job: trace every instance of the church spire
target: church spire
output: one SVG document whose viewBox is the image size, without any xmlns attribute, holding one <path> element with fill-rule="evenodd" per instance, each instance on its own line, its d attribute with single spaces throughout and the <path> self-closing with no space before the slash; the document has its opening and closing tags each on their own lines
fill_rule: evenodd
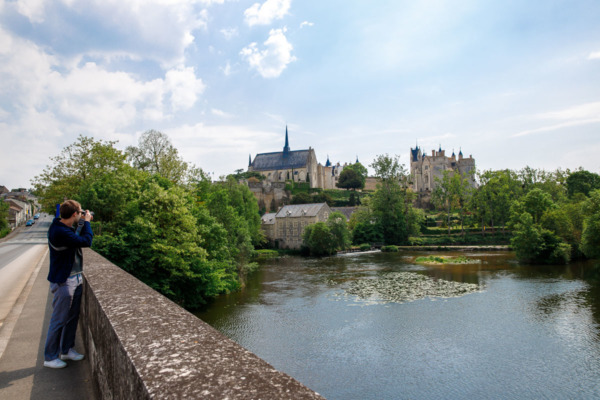
<svg viewBox="0 0 600 400">
<path fill-rule="evenodd" d="M 251 158 L 251 154 L 249 154 L 249 162 L 248 166 L 250 167 L 252 164 Z"/>
<path fill-rule="evenodd" d="M 285 153 L 288 153 L 290 150 L 288 136 L 288 129 L 286 124 L 285 142 L 285 145 L 283 149 L 284 154 Z"/>
</svg>

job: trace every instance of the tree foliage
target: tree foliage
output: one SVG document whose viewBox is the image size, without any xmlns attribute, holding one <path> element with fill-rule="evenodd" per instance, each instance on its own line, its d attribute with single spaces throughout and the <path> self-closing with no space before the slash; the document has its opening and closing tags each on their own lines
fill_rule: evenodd
<svg viewBox="0 0 600 400">
<path fill-rule="evenodd" d="M 332 212 L 327 221 L 327 225 L 332 235 L 334 242 L 336 250 L 346 250 L 350 246 L 351 242 L 351 237 L 350 232 L 348 229 L 346 218 L 344 215 L 338 212 Z"/>
<path fill-rule="evenodd" d="M 79 199 L 80 190 L 82 186 L 106 174 L 112 173 L 124 167 L 125 155 L 113 146 L 116 142 L 97 140 L 80 135 L 75 142 L 63 149 L 59 155 L 50 158 L 51 164 L 44 169 L 42 173 L 34 178 L 32 182 L 36 193 L 41 200 L 41 204 L 44 210 L 53 214 L 56 204 L 60 204 L 66 199 Z"/>
<path fill-rule="evenodd" d="M 364 182 L 356 171 L 352 169 L 348 168 L 344 168 L 340 174 L 338 181 L 335 185 L 339 188 L 356 190 L 357 189 L 362 189 L 364 186 Z"/>
<path fill-rule="evenodd" d="M 581 169 L 579 169 L 568 176 L 566 180 L 568 195 L 572 197 L 574 194 L 580 193 L 586 196 L 589 196 L 591 191 L 598 189 L 600 189 L 600 175 Z"/>
<path fill-rule="evenodd" d="M 385 244 L 403 244 L 407 242 L 409 233 L 407 223 L 407 218 L 408 210 L 411 205 L 407 198 L 406 188 L 400 185 L 407 179 L 407 174 L 404 166 L 400 164 L 398 156 L 392 157 L 386 154 L 377 156 L 371 166 L 375 171 L 376 175 L 379 179 L 376 191 L 372 197 L 370 204 L 373 212 L 374 222 L 378 225 Z"/>
<path fill-rule="evenodd" d="M 586 200 L 583 207 L 587 216 L 584 221 L 583 231 L 581 240 L 582 244 L 582 251 L 587 257 L 596 259 L 600 257 L 600 190 L 595 190 L 590 193 L 590 198 Z"/>
<path fill-rule="evenodd" d="M 244 276 L 256 266 L 249 260 L 252 249 L 263 241 L 257 202 L 248 188 L 232 179 L 212 184 L 199 168 L 191 167 L 180 159 L 167 137 L 152 130 L 140 141 L 136 160 L 131 158 L 132 148 L 128 153 L 133 165 L 127 164 L 125 155 L 115 148 L 113 142 L 104 142 L 82 137 L 62 151 L 35 181 L 39 196 L 48 211 L 52 212 L 56 203 L 70 197 L 80 201 L 84 207 L 95 211 L 94 229 L 96 233 L 93 248 L 152 287 L 186 307 L 195 308 L 206 302 L 211 297 L 237 289 L 243 284 Z"/>
<path fill-rule="evenodd" d="M 138 146 L 131 146 L 127 147 L 126 152 L 127 159 L 135 169 L 158 175 L 175 183 L 182 183 L 194 182 L 202 179 L 200 170 L 194 166 L 187 163 L 180 157 L 178 151 L 172 144 L 168 136 L 161 132 L 154 130 L 148 130 L 142 134 L 138 142 Z"/>
<path fill-rule="evenodd" d="M 0 201 L 0 238 L 4 237 L 5 236 L 10 232 L 9 221 L 8 223 L 9 215 L 9 206 L 8 202 Z"/>
<path fill-rule="evenodd" d="M 310 255 L 315 256 L 325 256 L 334 254 L 336 250 L 336 240 L 334 236 L 326 223 L 322 222 L 317 222 L 317 223 L 306 226 L 303 233 L 303 245 L 309 249 Z"/>
</svg>

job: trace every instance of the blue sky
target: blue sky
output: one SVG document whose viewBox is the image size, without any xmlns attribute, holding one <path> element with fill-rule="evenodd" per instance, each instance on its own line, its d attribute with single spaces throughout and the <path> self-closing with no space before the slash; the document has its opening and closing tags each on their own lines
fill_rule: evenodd
<svg viewBox="0 0 600 400">
<path fill-rule="evenodd" d="M 54 155 L 82 134 L 105 140 L 118 140 L 118 148 L 136 144 L 141 133 L 152 128 L 167 133 L 183 157 L 216 177 L 247 167 L 248 156 L 283 148 L 285 125 L 289 127 L 291 150 L 314 147 L 319 161 L 352 162 L 357 157 L 367 166 L 378 153 L 398 154 L 406 164 L 410 147 L 418 142 L 428 154 L 439 146 L 475 157 L 479 169 L 521 168 L 527 165 L 547 169 L 582 167 L 600 173 L 600 3 L 596 0 L 546 1 L 420 1 L 204 0 L 53 0 L 0 1 L 0 185 L 29 188 L 31 178 L 40 173 Z"/>
</svg>

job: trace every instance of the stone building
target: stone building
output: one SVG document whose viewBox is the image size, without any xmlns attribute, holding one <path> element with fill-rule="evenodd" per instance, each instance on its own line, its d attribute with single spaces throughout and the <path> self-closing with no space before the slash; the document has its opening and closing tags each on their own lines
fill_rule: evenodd
<svg viewBox="0 0 600 400">
<path fill-rule="evenodd" d="M 289 201 L 289 194 L 285 189 L 285 182 L 273 182 L 266 180 L 260 181 L 254 177 L 247 180 L 246 184 L 257 200 L 258 204 L 260 210 L 264 210 L 268 212 L 276 211 L 279 207 Z"/>
<path fill-rule="evenodd" d="M 283 207 L 276 213 L 262 215 L 261 226 L 268 239 L 279 248 L 298 249 L 302 246 L 302 235 L 306 226 L 319 222 L 326 222 L 332 211 L 326 203 L 289 205 Z"/>
<path fill-rule="evenodd" d="M 253 160 L 249 157 L 248 171 L 256 171 L 262 174 L 267 182 L 281 182 L 292 181 L 302 183 L 309 183 L 311 188 L 334 189 L 340 173 L 343 168 L 339 163 L 332 165 L 328 159 L 325 165 L 318 163 L 314 149 L 310 147 L 306 150 L 298 150 L 292 151 L 289 145 L 288 130 L 286 125 L 285 141 L 285 145 L 282 152 L 261 153 L 257 154 Z"/>
<path fill-rule="evenodd" d="M 451 156 L 446 156 L 445 151 L 440 146 L 438 151 L 432 150 L 431 155 L 426 155 L 418 145 L 414 148 L 411 148 L 410 161 L 410 173 L 411 189 L 418 194 L 418 206 L 425 207 L 429 206 L 431 193 L 437 185 L 435 178 L 442 179 L 443 175 L 443 171 L 450 171 L 453 173 L 459 173 L 463 176 L 475 171 L 475 161 L 471 155 L 467 158 L 463 156 L 461 149 L 457 157 L 453 151 Z M 473 174 L 470 178 L 472 188 L 476 186 L 476 183 Z"/>
<path fill-rule="evenodd" d="M 275 225 L 275 219 L 276 213 L 265 213 L 261 218 L 261 228 L 268 239 L 272 242 L 274 242 L 276 236 Z"/>
</svg>

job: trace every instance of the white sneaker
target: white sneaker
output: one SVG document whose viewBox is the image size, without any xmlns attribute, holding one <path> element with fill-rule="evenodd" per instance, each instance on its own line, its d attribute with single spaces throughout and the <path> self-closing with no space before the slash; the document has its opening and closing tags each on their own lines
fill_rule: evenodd
<svg viewBox="0 0 600 400">
<path fill-rule="evenodd" d="M 60 357 L 61 360 L 66 360 L 79 361 L 83 359 L 85 355 L 80 354 L 77 352 L 72 348 L 70 348 L 67 354 L 61 354 Z"/>
<path fill-rule="evenodd" d="M 63 368 L 67 366 L 67 363 L 66 363 L 58 358 L 53 360 L 44 362 L 44 367 L 55 368 L 53 369 Z"/>
</svg>

